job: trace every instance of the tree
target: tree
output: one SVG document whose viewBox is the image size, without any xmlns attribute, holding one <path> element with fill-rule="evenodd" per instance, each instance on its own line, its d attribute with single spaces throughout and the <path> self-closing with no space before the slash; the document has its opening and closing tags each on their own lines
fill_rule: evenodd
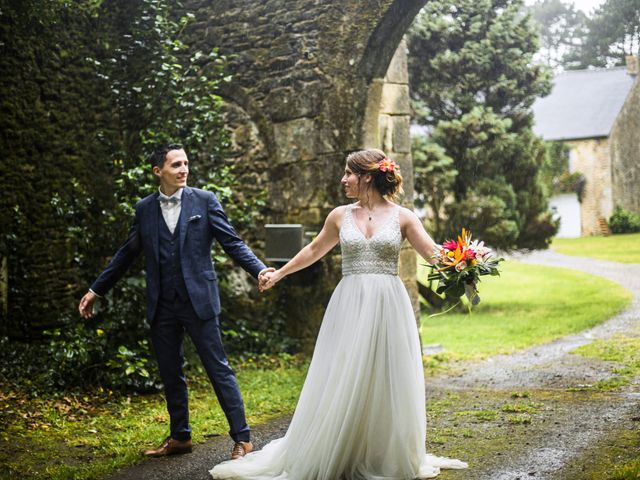
<svg viewBox="0 0 640 480">
<path fill-rule="evenodd" d="M 409 33 L 409 66 L 412 101 L 418 122 L 430 126 L 432 132 L 428 143 L 440 147 L 429 150 L 423 144 L 416 153 L 417 177 L 429 171 L 429 164 L 451 158 L 453 164 L 445 166 L 451 187 L 448 193 L 438 192 L 437 208 L 444 211 L 443 219 L 434 220 L 431 231 L 439 238 L 453 235 L 464 225 L 496 247 L 509 248 L 513 247 L 544 248 L 557 228 L 548 212 L 546 191 L 538 173 L 545 160 L 545 145 L 532 134 L 530 108 L 536 97 L 548 93 L 550 73 L 544 66 L 532 64 L 538 46 L 536 32 L 528 15 L 522 15 L 522 2 L 518 0 L 463 0 L 455 3 L 430 2 L 421 13 Z M 432 198 L 434 194 L 427 180 L 418 178 L 416 182 L 419 197 Z M 422 155 L 426 151 L 432 151 L 433 155 Z"/>
<path fill-rule="evenodd" d="M 521 0 L 463 0 L 455 2 L 429 2 L 414 22 L 409 33 L 409 65 L 411 93 L 419 124 L 434 125 L 441 120 L 449 120 L 470 112 L 477 104 L 489 107 L 498 114 L 512 119 L 515 127 L 530 123 L 529 109 L 536 97 L 548 93 L 550 74 L 543 66 L 533 64 L 532 59 L 538 48 L 537 34 L 531 23 L 530 18 L 521 14 L 522 4 Z"/>
<path fill-rule="evenodd" d="M 567 59 L 569 62 L 573 61 L 573 68 L 585 68 L 589 66 L 602 67 L 608 67 L 625 64 L 625 55 L 638 55 L 640 48 L 640 0 L 606 0 L 595 12 L 593 16 L 588 22 L 588 32 L 584 46 L 579 53 Z"/>
<path fill-rule="evenodd" d="M 455 169 L 453 159 L 447 155 L 443 147 L 430 141 L 424 136 L 413 136 L 412 141 L 412 153 L 415 181 L 414 187 L 417 194 L 415 203 L 418 208 L 429 208 L 429 222 L 433 232 L 442 232 L 446 221 L 444 217 L 446 200 L 450 197 L 453 183 L 458 173 Z"/>
<path fill-rule="evenodd" d="M 566 59 L 582 47 L 586 36 L 588 19 L 584 12 L 577 10 L 572 3 L 565 3 L 561 0 L 539 0 L 528 8 L 538 28 L 541 47 L 538 57 L 542 59 L 547 66 L 555 69 L 563 67 L 567 64 Z"/>
<path fill-rule="evenodd" d="M 546 64 L 554 68 L 581 69 L 592 67 L 611 67 L 625 64 L 625 55 L 638 55 L 640 44 L 640 0 L 607 0 L 589 17 L 575 8 L 572 3 L 566 3 L 562 0 L 539 0 L 528 9 L 538 25 L 542 45 L 541 56 Z"/>
</svg>

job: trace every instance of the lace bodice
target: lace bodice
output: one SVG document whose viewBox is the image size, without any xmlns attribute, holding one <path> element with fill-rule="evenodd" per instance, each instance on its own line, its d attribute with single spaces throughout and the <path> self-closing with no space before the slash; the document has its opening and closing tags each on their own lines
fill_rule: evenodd
<svg viewBox="0 0 640 480">
<path fill-rule="evenodd" d="M 352 211 L 354 205 L 348 205 L 345 212 L 345 216 L 340 231 L 340 240 L 342 255 L 342 275 L 361 274 L 386 274 L 397 275 L 400 249 L 402 241 L 399 218 L 400 207 L 395 207 L 391 214 L 391 218 L 384 224 L 379 227 L 371 238 L 367 239 L 354 222 Z"/>
</svg>

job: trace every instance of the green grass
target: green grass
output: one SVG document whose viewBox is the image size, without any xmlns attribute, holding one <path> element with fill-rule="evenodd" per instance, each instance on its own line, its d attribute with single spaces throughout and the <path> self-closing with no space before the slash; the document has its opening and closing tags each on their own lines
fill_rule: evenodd
<svg viewBox="0 0 640 480">
<path fill-rule="evenodd" d="M 421 324 L 421 335 L 423 344 L 441 344 L 445 350 L 444 357 L 478 358 L 498 354 L 506 354 L 537 344 L 548 342 L 562 336 L 589 328 L 615 315 L 630 302 L 631 294 L 618 284 L 602 278 L 567 269 L 530 265 L 512 261 L 502 262 L 501 277 L 484 277 L 478 288 L 482 301 L 469 315 L 455 310 L 433 318 L 423 313 Z M 420 266 L 419 276 L 424 282 L 428 268 Z"/>
<path fill-rule="evenodd" d="M 0 412 L 3 424 L 0 428 L 0 478 L 69 479 L 89 479 L 106 475 L 119 468 L 142 460 L 141 449 L 156 446 L 168 433 L 168 416 L 163 396 L 159 394 L 124 397 L 115 395 L 110 399 L 108 393 L 92 397 L 64 397 L 40 399 L 15 392 L 11 395 L 4 387 L 0 396 Z M 238 370 L 238 379 L 244 395 L 249 424 L 259 424 L 275 416 L 293 412 L 307 370 L 305 365 L 267 369 L 245 368 Z M 190 388 L 190 416 L 194 442 L 201 443 L 208 435 L 227 435 L 228 425 L 211 388 L 203 378 Z"/>
<path fill-rule="evenodd" d="M 511 403 L 503 405 L 501 409 L 503 412 L 512 413 L 518 413 L 533 414 L 537 413 L 542 404 L 534 402 L 528 402 L 526 403 Z"/>
<path fill-rule="evenodd" d="M 611 476 L 611 480 L 636 480 L 640 478 L 640 459 L 633 460 L 626 461 L 621 465 L 616 465 L 613 472 Z"/>
<path fill-rule="evenodd" d="M 574 238 L 570 239 L 564 238 L 554 238 L 551 248 L 559 253 L 570 255 L 586 257 L 624 263 L 640 263 L 640 233 L 635 233 L 631 234 L 618 234 L 609 236 L 587 237 Z"/>
<path fill-rule="evenodd" d="M 578 348 L 572 352 L 587 357 L 597 358 L 614 363 L 613 372 L 616 376 L 599 382 L 589 388 L 600 390 L 612 390 L 630 384 L 633 379 L 640 375 L 640 332 L 635 332 L 635 336 L 631 333 L 624 335 L 618 335 L 608 339 L 598 340 Z"/>
</svg>

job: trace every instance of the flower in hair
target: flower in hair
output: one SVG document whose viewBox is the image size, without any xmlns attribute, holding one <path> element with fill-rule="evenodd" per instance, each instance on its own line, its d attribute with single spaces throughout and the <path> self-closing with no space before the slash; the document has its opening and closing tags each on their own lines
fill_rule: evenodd
<svg viewBox="0 0 640 480">
<path fill-rule="evenodd" d="M 384 172 L 393 171 L 397 168 L 398 170 L 400 167 L 394 161 L 385 156 L 383 159 L 378 162 L 378 167 L 380 171 Z"/>
</svg>

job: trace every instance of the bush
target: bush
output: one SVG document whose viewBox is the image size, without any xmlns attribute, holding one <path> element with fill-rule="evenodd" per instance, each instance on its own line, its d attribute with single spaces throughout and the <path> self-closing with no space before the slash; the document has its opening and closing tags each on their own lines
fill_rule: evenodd
<svg viewBox="0 0 640 480">
<path fill-rule="evenodd" d="M 640 215 L 630 212 L 619 206 L 617 206 L 609 220 L 609 226 L 613 234 L 614 233 L 629 233 L 640 232 Z"/>
<path fill-rule="evenodd" d="M 582 200 L 586 183 L 586 177 L 580 172 L 569 173 L 568 171 L 564 171 L 560 175 L 553 179 L 553 187 L 552 194 L 569 193 L 576 193 L 580 202 Z"/>
<path fill-rule="evenodd" d="M 195 19 L 192 13 L 185 13 L 179 0 L 141 0 L 134 2 L 81 0 L 71 10 L 65 2 L 4 2 L 0 0 L 0 42 L 3 54 L 0 63 L 14 74 L 0 78 L 2 107 L 3 145 L 8 157 L 0 166 L 6 194 L 0 202 L 4 215 L 0 220 L 0 260 L 7 259 L 9 282 L 8 310 L 0 312 L 0 345 L 6 358 L 13 360 L 0 365 L 0 378 L 34 389 L 74 389 L 102 385 L 111 388 L 145 390 L 156 388 L 160 382 L 150 354 L 145 308 L 145 278 L 139 261 L 102 301 L 96 317 L 86 322 L 78 317 L 77 302 L 127 234 L 135 202 L 158 188 L 145 159 L 156 144 L 170 140 L 183 144 L 192 161 L 190 185 L 215 192 L 240 233 L 254 230 L 265 204 L 260 191 L 237 200 L 241 186 L 233 164 L 225 158 L 229 142 L 222 114 L 222 98 L 216 94 L 221 84 L 230 80 L 226 72 L 226 59 L 215 48 L 202 51 L 184 43 L 186 26 Z M 220 281 L 220 291 L 228 324 L 225 331 L 237 352 L 269 353 L 293 349 L 276 305 L 248 298 L 247 292 L 237 294 L 228 282 Z M 221 278 L 228 278 L 234 268 L 229 258 L 215 251 L 216 266 Z"/>
</svg>

